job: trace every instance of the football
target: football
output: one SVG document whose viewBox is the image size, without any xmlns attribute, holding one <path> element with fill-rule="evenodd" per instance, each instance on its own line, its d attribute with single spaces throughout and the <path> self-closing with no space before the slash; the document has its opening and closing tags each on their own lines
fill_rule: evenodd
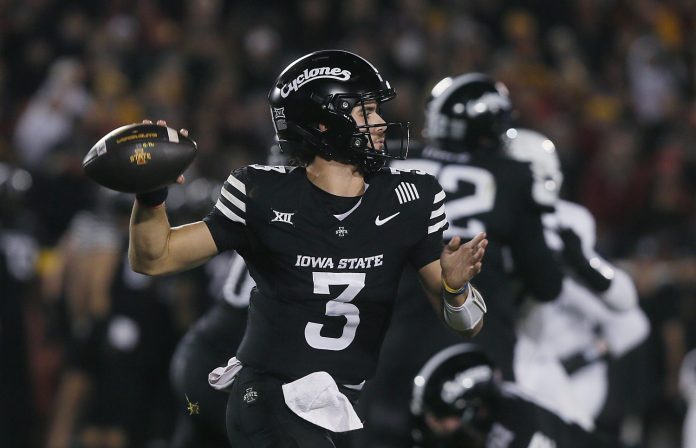
<svg viewBox="0 0 696 448">
<path fill-rule="evenodd" d="M 84 157 L 82 165 L 87 176 L 103 186 L 113 190 L 129 193 L 142 193 L 156 190 L 175 182 L 178 176 L 182 174 L 195 158 L 197 151 L 196 144 L 193 140 L 172 128 L 154 124 L 132 124 L 115 129 L 98 141 Z"/>
</svg>

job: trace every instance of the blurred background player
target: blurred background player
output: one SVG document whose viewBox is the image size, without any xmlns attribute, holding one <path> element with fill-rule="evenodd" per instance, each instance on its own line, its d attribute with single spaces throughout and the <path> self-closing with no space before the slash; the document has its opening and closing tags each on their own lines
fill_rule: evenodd
<svg viewBox="0 0 696 448">
<path fill-rule="evenodd" d="M 510 124 L 512 108 L 506 87 L 482 73 L 470 73 L 443 79 L 434 86 L 425 108 L 426 147 L 413 143 L 407 160 L 393 160 L 389 165 L 394 168 L 422 170 L 437 177 L 446 193 L 445 207 L 451 227 L 445 233 L 445 240 L 457 235 L 463 238 L 484 230 L 489 236 L 490 261 L 477 281 L 496 301 L 490 305 L 490 321 L 476 337 L 476 341 L 494 360 L 506 379 L 512 380 L 517 300 L 520 288 L 535 292 L 541 300 L 553 300 L 560 290 L 562 274 L 544 239 L 541 217 L 544 206 L 536 201 L 532 191 L 533 181 L 528 164 L 512 160 L 503 153 L 502 136 Z M 365 431 L 370 442 L 388 446 L 402 446 L 408 438 L 408 393 L 412 377 L 433 352 L 462 341 L 457 335 L 442 328 L 435 319 L 427 315 L 415 275 L 407 271 L 402 278 L 394 320 L 387 335 L 377 376 L 367 390 L 363 405 L 370 417 L 381 422 Z M 512 273 L 512 265 L 518 268 Z"/>
<path fill-rule="evenodd" d="M 490 320 L 476 337 L 476 341 L 490 356 L 508 380 L 514 379 L 513 364 L 517 299 L 520 289 L 531 291 L 542 301 L 554 300 L 561 288 L 562 273 L 544 239 L 541 217 L 544 205 L 537 202 L 532 192 L 533 180 L 528 164 L 512 160 L 503 153 L 502 137 L 511 120 L 512 106 L 505 86 L 482 73 L 469 73 L 460 76 L 444 78 L 434 86 L 425 108 L 425 123 L 426 147 L 412 146 L 408 159 L 391 161 L 390 167 L 407 170 L 422 170 L 437 177 L 446 193 L 445 207 L 450 227 L 444 234 L 445 240 L 457 235 L 466 238 L 484 230 L 490 240 L 486 265 L 477 282 L 492 297 L 496 297 L 496 303 L 490 305 Z M 387 336 L 377 377 L 368 388 L 363 406 L 370 417 L 382 423 L 367 430 L 370 442 L 402 447 L 408 437 L 408 402 L 407 395 L 412 377 L 431 355 L 445 346 L 461 342 L 457 335 L 442 329 L 435 319 L 428 316 L 414 274 L 407 272 L 402 278 L 396 316 Z"/>
<path fill-rule="evenodd" d="M 26 431 L 18 431 L 17 428 L 29 428 L 36 424 L 36 417 L 32 404 L 34 396 L 30 383 L 30 362 L 26 340 L 26 315 L 25 308 L 35 292 L 31 286 L 35 279 L 35 266 L 37 262 L 39 246 L 33 234 L 33 229 L 25 211 L 27 193 L 32 185 L 32 177 L 29 172 L 12 164 L 0 163 L 0 355 L 2 359 L 0 363 L 0 396 L 8 404 L 0 406 L 0 439 L 4 445 L 21 448 L 32 446 L 36 443 L 36 435 Z"/>
<path fill-rule="evenodd" d="M 225 424 L 225 412 L 228 398 L 226 394 L 212 388 L 208 382 L 208 374 L 215 368 L 226 363 L 236 352 L 245 330 L 250 292 L 255 285 L 249 274 L 243 259 L 234 251 L 215 258 L 205 265 L 208 280 L 208 294 L 216 300 L 206 313 L 196 321 L 179 343 L 171 361 L 171 379 L 173 388 L 179 402 L 179 416 L 171 444 L 172 448 L 197 447 L 223 447 L 228 445 Z"/>
<path fill-rule="evenodd" d="M 62 302 L 65 313 L 64 320 L 65 358 L 45 442 L 46 448 L 67 448 L 72 446 L 122 448 L 166 441 L 173 418 L 171 392 L 165 376 L 176 338 L 172 325 L 173 321 L 162 290 L 154 280 L 131 270 L 127 258 L 127 229 L 132 197 L 100 188 L 94 206 L 75 215 L 59 244 L 57 268 L 44 279 L 44 294 Z M 173 301 L 176 296 L 165 294 Z"/>
<path fill-rule="evenodd" d="M 200 286 L 213 299 L 210 307 L 191 327 L 179 342 L 171 361 L 171 382 L 179 403 L 178 417 L 171 443 L 172 448 L 201 447 L 223 447 L 228 445 L 225 423 L 225 417 L 228 395 L 212 388 L 208 382 L 208 374 L 215 368 L 224 364 L 235 355 L 245 331 L 250 294 L 255 284 L 242 257 L 233 250 L 212 259 L 204 265 L 205 278 Z M 202 189 L 205 194 L 196 194 L 196 211 L 210 209 L 221 187 L 205 185 L 205 179 L 196 179 L 187 183 L 186 189 Z M 268 165 L 287 165 L 287 156 L 281 152 L 279 145 L 272 145 L 266 160 Z"/>
<path fill-rule="evenodd" d="M 486 350 L 507 379 L 513 379 L 512 359 L 515 342 L 516 291 L 520 286 L 542 301 L 554 300 L 560 291 L 562 275 L 544 239 L 541 217 L 544 204 L 538 203 L 532 192 L 532 176 L 528 166 L 505 157 L 502 141 L 503 132 L 510 126 L 512 108 L 507 90 L 504 85 L 481 73 L 469 73 L 455 77 L 444 78 L 433 87 L 430 98 L 426 106 L 424 131 L 427 143 L 420 156 L 412 154 L 407 161 L 397 161 L 391 166 L 407 169 L 418 169 L 436 176 L 446 192 L 445 208 L 451 225 L 444 235 L 446 240 L 455 236 L 467 238 L 481 231 L 486 231 L 490 241 L 488 261 L 479 282 L 484 291 L 497 299 L 495 304 L 491 304 L 491 320 L 477 337 L 477 343 Z M 516 271 L 511 273 L 510 259 Z"/>
<path fill-rule="evenodd" d="M 618 360 L 644 341 L 649 334 L 649 322 L 638 305 L 636 288 L 626 272 L 601 258 L 594 249 L 596 239 L 594 219 L 585 207 L 559 198 L 563 177 L 555 145 L 547 137 L 534 131 L 514 128 L 506 132 L 506 152 L 512 159 L 529 163 L 535 179 L 533 191 L 537 202 L 547 205 L 553 211 L 543 215 L 547 243 L 562 257 L 566 271 L 563 289 L 558 299 L 550 303 L 527 302 L 518 322 L 519 338 L 515 355 L 515 370 L 517 382 L 562 415 L 579 422 L 591 430 L 604 407 L 609 393 L 609 359 Z M 621 418 L 612 425 L 611 430 L 618 432 Z"/>
<path fill-rule="evenodd" d="M 524 393 L 514 384 L 502 380 L 501 373 L 481 349 L 474 344 L 459 344 L 448 347 L 437 353 L 424 365 L 413 381 L 411 410 L 414 417 L 413 446 L 420 448 L 550 448 L 555 447 L 582 448 L 616 447 L 620 445 L 614 441 L 589 433 L 576 424 L 568 422 Z"/>
</svg>

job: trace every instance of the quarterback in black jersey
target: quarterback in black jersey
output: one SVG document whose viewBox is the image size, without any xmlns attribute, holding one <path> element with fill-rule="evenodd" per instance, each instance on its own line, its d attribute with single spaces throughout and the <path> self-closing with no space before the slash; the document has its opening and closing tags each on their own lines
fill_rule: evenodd
<svg viewBox="0 0 696 448">
<path fill-rule="evenodd" d="M 406 157 L 408 124 L 385 122 L 379 115 L 379 105 L 396 94 L 371 63 L 354 54 L 336 50 L 316 51 L 294 62 L 280 74 L 269 95 L 271 114 L 280 144 L 300 166 L 291 167 L 249 166 L 232 171 L 213 210 L 204 220 L 172 229 L 161 201 L 162 193 L 138 195 L 131 217 L 130 261 L 134 271 L 155 275 L 180 271 L 202 263 L 222 251 L 234 249 L 243 256 L 257 285 L 252 293 L 246 332 L 237 355 L 224 370 L 210 373 L 213 387 L 231 389 L 227 412 L 228 435 L 234 447 L 274 446 L 333 447 L 332 434 L 363 427 L 352 406 L 362 382 L 373 374 L 379 350 L 389 320 L 400 274 L 408 263 L 414 266 L 432 303 L 450 327 L 468 336 L 480 331 L 487 306 L 469 280 L 479 272 L 487 243 L 483 231 L 465 244 L 458 236 L 442 247 L 442 233 L 448 226 L 443 205 L 446 194 L 431 175 L 383 168 L 386 159 Z M 401 143 L 393 152 L 386 144 L 387 135 L 399 135 Z"/>
<path fill-rule="evenodd" d="M 487 351 L 508 381 L 514 378 L 512 364 L 515 342 L 516 299 L 522 290 L 543 302 L 555 299 L 561 291 L 562 273 L 544 239 L 541 215 L 552 208 L 534 193 L 532 172 L 529 164 L 510 159 L 503 152 L 502 138 L 510 123 L 511 105 L 506 88 L 486 75 L 478 73 L 469 73 L 455 77 L 445 78 L 435 85 L 426 107 L 425 131 L 427 144 L 420 153 L 404 161 L 395 161 L 391 165 L 403 169 L 421 169 L 435 176 L 447 195 L 445 204 L 450 226 L 444 233 L 445 239 L 457 236 L 467 238 L 485 231 L 489 240 L 486 258 L 486 268 L 477 279 L 477 286 L 487 296 L 496 297 L 484 330 L 477 337 L 476 342 Z"/>
</svg>

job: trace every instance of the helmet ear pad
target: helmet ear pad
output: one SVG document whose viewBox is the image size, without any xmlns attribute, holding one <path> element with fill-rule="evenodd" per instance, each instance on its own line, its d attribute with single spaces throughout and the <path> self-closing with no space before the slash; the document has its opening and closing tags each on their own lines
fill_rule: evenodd
<svg viewBox="0 0 696 448">
<path fill-rule="evenodd" d="M 337 95 L 334 99 L 329 99 L 322 107 L 321 121 L 312 129 L 310 128 L 306 139 L 315 146 L 324 156 L 348 162 L 355 162 L 354 157 L 361 155 L 370 145 L 369 130 L 365 129 L 362 125 L 358 125 L 351 113 L 356 104 L 363 104 L 363 99 L 341 95 Z"/>
</svg>

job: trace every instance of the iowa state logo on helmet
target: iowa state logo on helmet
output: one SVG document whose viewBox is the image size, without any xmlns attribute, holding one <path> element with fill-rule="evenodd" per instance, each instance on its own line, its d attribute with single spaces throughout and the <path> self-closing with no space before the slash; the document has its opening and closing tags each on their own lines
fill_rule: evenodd
<svg viewBox="0 0 696 448">
<path fill-rule="evenodd" d="M 296 92 L 301 86 L 317 79 L 327 78 L 334 79 L 341 81 L 348 81 L 351 76 L 351 72 L 345 69 L 342 69 L 338 67 L 317 67 L 319 68 L 306 69 L 293 80 L 287 83 L 280 88 L 281 98 L 287 98 L 293 91 Z"/>
</svg>

